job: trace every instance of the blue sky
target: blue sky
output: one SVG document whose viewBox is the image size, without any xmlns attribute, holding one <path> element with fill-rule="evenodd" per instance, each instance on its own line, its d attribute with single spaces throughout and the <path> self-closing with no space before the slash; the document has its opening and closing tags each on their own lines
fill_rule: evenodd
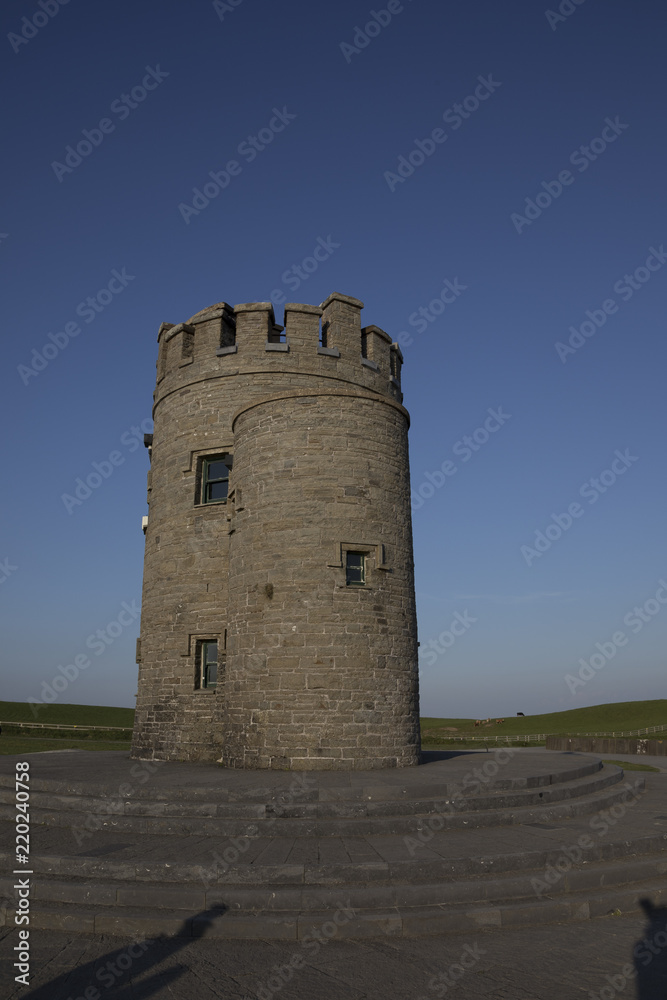
<svg viewBox="0 0 667 1000">
<path fill-rule="evenodd" d="M 422 714 L 448 716 L 532 714 L 607 702 L 665 697 L 664 648 L 667 629 L 664 478 L 666 293 L 664 4 L 592 0 L 551 7 L 526 0 L 309 4 L 256 0 L 87 4 L 6 0 L 2 13 L 5 119 L 0 250 L 4 279 L 5 360 L 1 377 L 4 437 L 0 590 L 3 698 L 37 698 L 60 675 L 60 701 L 133 706 L 136 687 L 134 653 L 141 588 L 147 456 L 139 441 L 149 425 L 159 323 L 180 322 L 210 303 L 261 300 L 319 302 L 335 290 L 364 300 L 363 323 L 380 325 L 403 344 L 405 404 L 410 411 L 417 599 L 422 657 Z M 78 504 L 62 500 L 97 468 L 101 484 Z M 322 239 L 329 255 L 312 274 L 298 269 Z M 213 172 L 225 188 L 192 203 Z"/>
</svg>

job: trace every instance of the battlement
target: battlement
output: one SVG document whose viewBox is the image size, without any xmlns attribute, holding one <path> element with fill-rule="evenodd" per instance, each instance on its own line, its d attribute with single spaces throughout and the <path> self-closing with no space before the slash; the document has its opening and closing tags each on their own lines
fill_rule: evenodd
<svg viewBox="0 0 667 1000">
<path fill-rule="evenodd" d="M 220 302 L 199 311 L 186 322 L 177 324 L 162 323 L 158 333 L 159 349 L 157 383 L 178 370 L 197 362 L 217 362 L 217 370 L 224 374 L 226 365 L 230 374 L 240 364 L 266 361 L 270 370 L 278 361 L 292 363 L 300 370 L 307 370 L 312 366 L 315 373 L 335 374 L 340 366 L 346 369 L 357 368 L 365 383 L 377 382 L 377 389 L 400 397 L 402 354 L 399 347 L 386 332 L 373 325 L 362 327 L 360 315 L 364 305 L 359 299 L 333 292 L 320 306 L 297 303 L 285 303 L 282 326 L 276 322 L 273 304 L 269 302 L 240 303 L 234 306 Z"/>
</svg>

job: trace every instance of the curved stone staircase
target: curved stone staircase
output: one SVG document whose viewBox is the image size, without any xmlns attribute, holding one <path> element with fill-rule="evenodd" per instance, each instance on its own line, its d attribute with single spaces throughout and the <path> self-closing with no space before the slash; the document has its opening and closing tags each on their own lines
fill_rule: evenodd
<svg viewBox="0 0 667 1000">
<path fill-rule="evenodd" d="M 302 940 L 307 936 L 427 935 L 445 931 L 579 919 L 638 910 L 638 898 L 649 895 L 656 904 L 667 900 L 667 775 L 640 776 L 583 754 L 538 752 L 430 754 L 419 768 L 382 772 L 233 772 L 212 765 L 137 763 L 122 752 L 73 752 L 31 755 L 31 927 L 125 935 L 198 934 L 231 938 Z M 0 761 L 0 819 L 11 844 L 14 757 Z M 14 923 L 12 875 L 0 881 L 6 923 Z M 4 871 L 14 870 L 13 854 L 4 852 Z"/>
</svg>

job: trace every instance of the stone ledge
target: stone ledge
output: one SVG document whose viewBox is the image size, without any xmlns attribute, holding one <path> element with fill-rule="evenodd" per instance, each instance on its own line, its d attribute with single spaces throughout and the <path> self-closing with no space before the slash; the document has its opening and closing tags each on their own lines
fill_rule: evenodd
<svg viewBox="0 0 667 1000">
<path fill-rule="evenodd" d="M 297 312 L 320 316 L 322 315 L 322 307 L 314 306 L 306 304 L 296 303 L 286 303 L 284 307 L 285 313 L 290 312 Z"/>
<path fill-rule="evenodd" d="M 184 332 L 191 334 L 195 334 L 195 328 L 193 325 L 186 323 L 181 323 L 170 328 L 166 333 L 164 340 L 166 343 L 179 333 Z"/>
<path fill-rule="evenodd" d="M 233 308 L 235 313 L 260 312 L 270 312 L 273 316 L 274 308 L 272 302 L 251 302 L 249 303 L 236 304 Z"/>
<path fill-rule="evenodd" d="M 356 298 L 344 295 L 341 293 L 334 292 L 329 295 L 321 304 L 320 308 L 323 310 L 330 304 L 335 301 L 339 301 L 357 308 L 362 309 L 364 308 L 364 303 Z"/>
<path fill-rule="evenodd" d="M 375 325 L 372 324 L 368 326 L 363 327 L 361 331 L 362 335 L 366 335 L 370 333 L 374 334 L 384 340 L 390 344 L 392 343 L 391 338 L 385 331 Z"/>
<path fill-rule="evenodd" d="M 198 324 L 221 318 L 225 316 L 233 325 L 235 321 L 233 315 L 232 308 L 228 303 L 218 303 L 199 311 L 190 318 L 188 322 L 191 324 Z"/>
<path fill-rule="evenodd" d="M 287 399 L 310 398 L 330 398 L 335 397 L 359 399 L 364 401 L 380 403 L 396 409 L 404 416 L 409 425 L 409 413 L 402 405 L 392 398 L 376 393 L 369 389 L 365 391 L 363 386 L 359 386 L 358 389 L 296 389 L 275 394 L 251 402 L 238 409 L 233 415 L 231 425 L 233 433 L 236 422 L 241 415 L 256 407 Z"/>
</svg>

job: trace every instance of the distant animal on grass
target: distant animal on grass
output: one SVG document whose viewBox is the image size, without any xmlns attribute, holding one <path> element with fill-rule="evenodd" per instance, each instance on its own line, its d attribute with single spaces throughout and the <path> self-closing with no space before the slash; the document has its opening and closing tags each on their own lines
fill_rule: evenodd
<svg viewBox="0 0 667 1000">
<path fill-rule="evenodd" d="M 523 717 L 524 715 L 524 713 L 522 712 L 517 712 L 517 716 L 519 716 Z"/>
<path fill-rule="evenodd" d="M 505 719 L 496 719 L 496 724 L 500 724 L 505 722 Z"/>
<path fill-rule="evenodd" d="M 481 721 L 482 720 L 475 720 L 474 725 L 476 727 L 480 726 L 482 724 Z"/>
</svg>

